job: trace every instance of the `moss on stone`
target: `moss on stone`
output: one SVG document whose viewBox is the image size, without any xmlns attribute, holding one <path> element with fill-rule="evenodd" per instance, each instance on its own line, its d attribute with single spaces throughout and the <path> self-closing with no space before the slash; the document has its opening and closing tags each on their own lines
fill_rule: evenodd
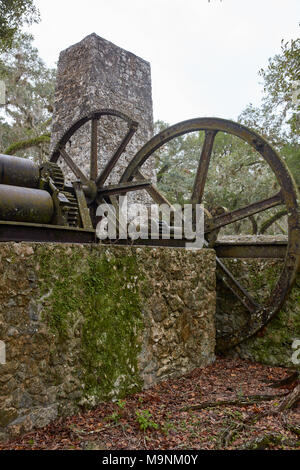
<svg viewBox="0 0 300 470">
<path fill-rule="evenodd" d="M 68 337 L 68 331 L 73 325 L 80 313 L 81 302 L 79 301 L 81 297 L 79 290 L 80 290 L 82 272 L 78 267 L 81 258 L 79 249 L 74 248 L 66 255 L 60 248 L 48 250 L 45 246 L 40 246 L 36 252 L 37 261 L 40 272 L 40 287 L 42 298 L 44 301 L 45 309 L 42 314 L 48 322 L 52 332 L 56 334 L 63 343 Z"/>
<path fill-rule="evenodd" d="M 34 147 L 37 147 L 45 143 L 49 144 L 50 140 L 50 133 L 46 133 L 36 137 L 32 138 L 20 141 L 21 142 L 16 142 L 12 144 L 4 150 L 4 153 L 8 155 L 13 155 L 18 151 L 23 150 Z"/>
<path fill-rule="evenodd" d="M 73 247 L 69 251 L 56 247 L 52 251 L 40 246 L 37 251 L 37 261 L 39 265 L 41 282 L 40 289 L 44 307 L 44 317 L 57 340 L 67 348 L 69 336 L 76 334 L 80 336 L 81 347 L 79 351 L 82 377 L 84 385 L 84 394 L 87 400 L 95 398 L 105 399 L 114 396 L 124 396 L 141 388 L 142 384 L 138 374 L 137 359 L 141 347 L 140 343 L 142 320 L 138 282 L 140 275 L 135 254 L 130 251 L 118 257 L 106 249 L 105 252 L 97 249 L 85 250 L 79 247 Z"/>
<path fill-rule="evenodd" d="M 139 272 L 135 256 L 131 255 L 117 258 L 112 255 L 109 259 L 95 251 L 93 256 L 88 259 L 89 270 L 83 277 L 84 283 L 85 299 L 91 299 L 85 313 L 85 320 L 83 328 L 83 361 L 86 371 L 85 377 L 87 389 L 94 395 L 99 395 L 98 391 L 101 390 L 101 394 L 109 396 L 112 390 L 119 396 L 124 396 L 128 393 L 140 389 L 142 385 L 138 372 L 137 357 L 140 351 L 140 332 L 143 326 L 138 286 L 137 281 Z"/>
</svg>

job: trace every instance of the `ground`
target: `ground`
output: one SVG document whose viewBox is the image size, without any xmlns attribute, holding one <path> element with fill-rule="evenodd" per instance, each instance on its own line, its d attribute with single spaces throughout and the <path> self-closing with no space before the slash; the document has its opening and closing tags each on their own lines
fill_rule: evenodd
<svg viewBox="0 0 300 470">
<path fill-rule="evenodd" d="M 34 431 L 6 443 L 0 443 L 0 450 L 21 449 L 45 450 L 72 449 L 111 450 L 138 450 L 153 449 L 157 450 L 224 449 L 300 449 L 299 425 L 300 421 L 300 403 L 292 409 L 285 412 L 261 417 L 261 413 L 276 409 L 282 399 L 279 395 L 288 393 L 288 388 L 272 388 L 271 384 L 289 375 L 291 371 L 283 368 L 273 367 L 238 359 L 218 358 L 215 363 L 204 369 L 197 369 L 185 376 L 163 382 L 149 389 L 113 403 L 102 403 L 96 408 L 77 415 L 55 421 L 45 428 Z M 258 400 L 258 395 L 272 395 L 275 399 L 245 405 L 246 396 L 255 396 L 254 400 Z M 214 406 L 213 402 L 219 402 L 223 400 L 239 400 L 239 405 L 221 404 Z M 208 402 L 204 408 L 197 409 L 198 405 Z"/>
</svg>

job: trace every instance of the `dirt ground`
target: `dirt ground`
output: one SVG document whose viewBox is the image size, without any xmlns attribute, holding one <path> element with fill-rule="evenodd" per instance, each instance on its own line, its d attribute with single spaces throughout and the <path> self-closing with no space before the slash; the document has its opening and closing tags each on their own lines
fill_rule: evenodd
<svg viewBox="0 0 300 470">
<path fill-rule="evenodd" d="M 41 450 L 75 449 L 108 450 L 167 450 L 242 449 L 300 449 L 300 403 L 288 411 L 276 413 L 276 408 L 283 398 L 294 385 L 288 385 L 283 388 L 272 388 L 271 383 L 290 375 L 291 371 L 283 368 L 267 366 L 242 360 L 219 358 L 215 363 L 204 369 L 196 369 L 191 373 L 183 377 L 163 382 L 149 389 L 113 403 L 102 403 L 97 408 L 63 419 L 59 419 L 42 429 L 38 429 L 12 441 L 0 444 L 0 450 L 22 449 Z M 276 414 L 265 414 L 274 409 Z M 230 400 L 232 404 L 223 402 Z"/>
</svg>

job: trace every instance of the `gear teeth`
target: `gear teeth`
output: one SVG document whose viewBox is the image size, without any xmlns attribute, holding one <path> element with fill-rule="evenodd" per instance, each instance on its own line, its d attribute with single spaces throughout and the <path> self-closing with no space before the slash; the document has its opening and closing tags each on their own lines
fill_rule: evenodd
<svg viewBox="0 0 300 470">
<path fill-rule="evenodd" d="M 55 163 L 51 162 L 46 162 L 42 167 L 42 171 L 46 171 L 50 176 L 55 186 L 59 191 L 61 193 L 68 199 L 68 203 L 63 204 L 68 208 L 67 217 L 67 222 L 69 226 L 74 227 L 80 227 L 80 221 L 79 210 L 77 200 L 74 194 L 70 191 L 65 188 L 65 181 L 63 173 L 59 165 Z"/>
<path fill-rule="evenodd" d="M 61 168 L 56 164 L 52 162 L 48 162 L 47 164 L 48 168 L 50 171 L 51 177 L 53 180 L 55 185 L 59 191 L 62 191 L 64 188 L 64 183 L 65 185 L 64 178 Z"/>
<path fill-rule="evenodd" d="M 79 225 L 79 211 L 77 201 L 74 195 L 69 191 L 61 191 L 66 197 L 70 203 L 66 206 L 69 208 L 68 213 L 68 222 L 69 226 L 78 227 Z"/>
</svg>

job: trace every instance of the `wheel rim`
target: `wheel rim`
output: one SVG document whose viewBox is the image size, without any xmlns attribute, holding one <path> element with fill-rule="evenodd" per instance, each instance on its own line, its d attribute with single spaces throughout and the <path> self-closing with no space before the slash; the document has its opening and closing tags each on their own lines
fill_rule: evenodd
<svg viewBox="0 0 300 470">
<path fill-rule="evenodd" d="M 122 192 L 133 191 L 137 189 L 142 189 L 151 183 L 146 183 L 126 184 L 122 186 L 105 184 L 112 171 L 138 128 L 138 123 L 123 113 L 113 109 L 101 109 L 88 114 L 75 121 L 60 138 L 55 146 L 49 161 L 56 163 L 60 157 L 71 170 L 82 188 L 90 210 L 90 214 L 92 225 L 96 228 L 96 210 L 99 203 L 105 201 L 107 195 L 113 195 Z M 114 116 L 127 123 L 127 131 L 118 146 L 100 172 L 98 170 L 98 124 L 103 116 Z M 76 131 L 91 120 L 90 155 L 90 171 L 88 176 L 80 168 L 66 150 L 66 145 Z M 110 203 L 114 196 L 107 197 Z"/>
<path fill-rule="evenodd" d="M 84 184 L 94 181 L 98 189 L 103 185 L 118 161 L 118 160 L 136 131 L 138 126 L 137 122 L 134 121 L 125 114 L 113 109 L 102 109 L 86 115 L 75 121 L 61 137 L 55 146 L 50 159 L 51 162 L 57 162 L 60 156 L 69 167 L 77 178 Z M 117 149 L 99 174 L 98 169 L 98 124 L 102 116 L 114 116 L 126 122 L 128 126 L 128 131 L 122 140 Z M 85 175 L 72 159 L 67 153 L 65 147 L 67 143 L 79 128 L 91 120 L 91 135 L 90 158 L 90 172 L 89 176 Z"/>
</svg>

